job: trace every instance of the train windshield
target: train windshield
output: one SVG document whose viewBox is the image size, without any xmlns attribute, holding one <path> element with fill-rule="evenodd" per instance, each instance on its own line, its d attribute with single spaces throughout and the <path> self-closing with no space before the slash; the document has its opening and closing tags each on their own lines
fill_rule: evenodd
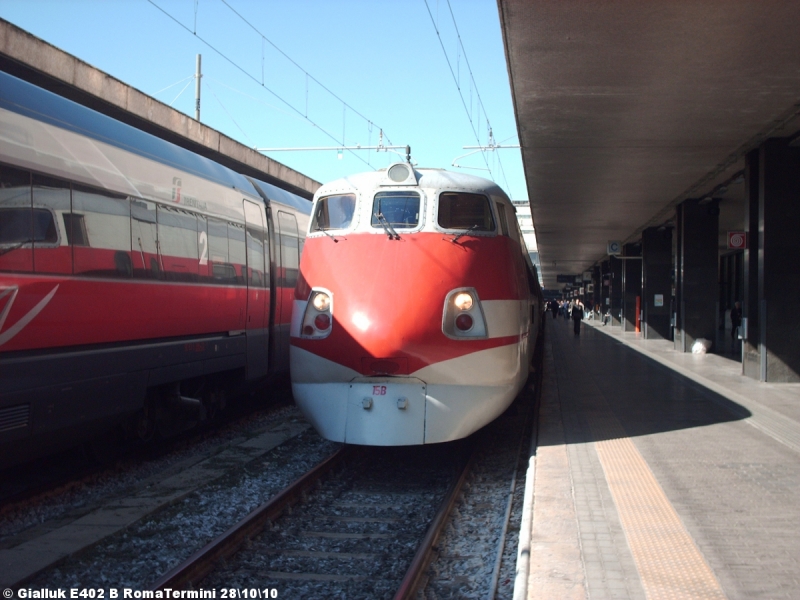
<svg viewBox="0 0 800 600">
<path fill-rule="evenodd" d="M 406 228 L 413 228 L 419 224 L 420 206 L 421 201 L 419 193 L 402 191 L 377 192 L 374 198 L 371 222 L 372 227 L 378 228 L 383 227 L 379 214 L 391 227 Z"/>
<path fill-rule="evenodd" d="M 439 195 L 438 210 L 438 223 L 441 228 L 446 229 L 481 231 L 495 231 L 495 225 L 489 200 L 486 196 L 479 194 L 459 192 L 444 192 Z"/>
<path fill-rule="evenodd" d="M 319 199 L 311 224 L 310 232 L 331 229 L 346 229 L 351 225 L 354 213 L 356 201 L 354 194 L 346 194 L 344 195 L 333 195 Z"/>
</svg>

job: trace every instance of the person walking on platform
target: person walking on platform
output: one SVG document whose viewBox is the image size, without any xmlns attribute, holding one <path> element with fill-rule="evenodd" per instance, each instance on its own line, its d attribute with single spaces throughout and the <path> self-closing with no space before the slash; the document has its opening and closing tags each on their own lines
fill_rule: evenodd
<svg viewBox="0 0 800 600">
<path fill-rule="evenodd" d="M 580 325 L 584 315 L 583 305 L 580 300 L 581 299 L 576 299 L 572 307 L 571 312 L 571 317 L 573 321 L 574 325 L 574 331 L 575 335 L 580 335 Z"/>
<path fill-rule="evenodd" d="M 548 303 L 548 307 L 549 309 L 552 313 L 552 318 L 556 320 L 557 317 L 559 306 L 558 302 L 554 299 Z"/>
</svg>

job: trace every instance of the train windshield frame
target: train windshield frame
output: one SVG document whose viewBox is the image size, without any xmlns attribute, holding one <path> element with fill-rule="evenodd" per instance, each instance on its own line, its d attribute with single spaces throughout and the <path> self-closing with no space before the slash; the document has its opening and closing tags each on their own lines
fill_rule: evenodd
<svg viewBox="0 0 800 600">
<path fill-rule="evenodd" d="M 384 228 L 378 215 L 382 215 L 384 222 L 397 229 L 414 229 L 420 225 L 422 195 L 415 191 L 381 191 L 376 193 L 373 199 L 371 222 L 372 228 Z"/>
<path fill-rule="evenodd" d="M 438 199 L 437 216 L 437 226 L 444 230 L 465 231 L 463 230 L 488 233 L 496 233 L 496 224 L 489 198 L 484 194 L 465 192 L 448 192 L 441 192 Z"/>
<path fill-rule="evenodd" d="M 336 194 L 319 198 L 317 202 L 310 225 L 310 233 L 317 231 L 326 231 L 332 229 L 347 229 L 352 225 L 356 206 L 356 199 L 355 194 Z"/>
</svg>

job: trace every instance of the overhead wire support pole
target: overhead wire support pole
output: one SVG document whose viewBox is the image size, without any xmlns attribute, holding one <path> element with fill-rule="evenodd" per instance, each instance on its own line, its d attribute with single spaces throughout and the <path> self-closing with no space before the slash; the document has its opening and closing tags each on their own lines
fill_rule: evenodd
<svg viewBox="0 0 800 600">
<path fill-rule="evenodd" d="M 195 111 L 195 118 L 199 123 L 200 119 L 201 85 L 201 54 L 197 54 L 196 62 L 195 89 L 196 94 Z"/>
</svg>

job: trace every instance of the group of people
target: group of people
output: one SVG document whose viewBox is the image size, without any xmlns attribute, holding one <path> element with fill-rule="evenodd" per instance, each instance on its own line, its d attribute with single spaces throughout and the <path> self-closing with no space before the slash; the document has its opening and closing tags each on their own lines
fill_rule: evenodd
<svg viewBox="0 0 800 600">
<path fill-rule="evenodd" d="M 553 320 L 560 314 L 561 314 L 565 320 L 573 319 L 574 333 L 580 335 L 580 324 L 584 317 L 584 304 L 577 298 L 570 301 L 560 301 L 553 299 L 548 304 L 548 308 L 552 313 Z"/>
</svg>

